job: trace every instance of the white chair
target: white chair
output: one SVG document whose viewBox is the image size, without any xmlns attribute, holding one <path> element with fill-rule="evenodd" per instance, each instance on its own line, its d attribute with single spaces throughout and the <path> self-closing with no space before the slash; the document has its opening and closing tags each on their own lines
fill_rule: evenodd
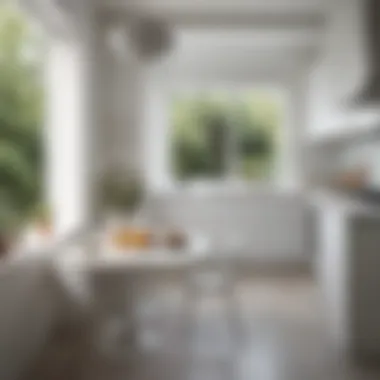
<svg viewBox="0 0 380 380">
<path fill-rule="evenodd" d="M 128 258 L 121 256 L 116 261 L 100 260 L 97 265 L 89 262 L 89 269 L 90 288 L 92 293 L 94 324 L 96 339 L 96 344 L 100 352 L 115 357 L 123 357 L 123 355 L 135 353 L 139 348 L 139 328 L 138 301 L 145 290 L 161 280 L 163 276 L 172 273 L 176 273 L 178 277 L 186 279 L 189 271 L 192 271 L 197 259 L 190 257 L 184 257 L 156 252 L 152 252 L 150 256 Z"/>
<path fill-rule="evenodd" d="M 129 353 L 131 349 L 135 349 L 138 330 L 138 325 L 135 312 L 136 308 L 135 290 L 136 280 L 131 273 L 126 274 L 122 271 L 95 270 L 90 272 L 90 288 L 92 292 L 92 299 L 94 323 L 94 330 L 95 344 L 99 352 L 115 357 Z"/>
<path fill-rule="evenodd" d="M 188 340 L 193 334 L 193 328 L 198 311 L 198 301 L 207 295 L 220 298 L 225 308 L 230 338 L 234 345 L 238 345 L 242 337 L 242 325 L 239 316 L 239 308 L 236 295 L 237 274 L 236 261 L 236 255 L 241 250 L 242 242 L 237 235 L 228 236 L 218 240 L 218 244 L 211 242 L 212 240 L 201 234 L 196 234 L 193 238 L 193 251 L 197 254 L 202 256 L 202 260 L 199 260 L 198 265 L 194 266 L 188 276 L 186 284 L 187 316 Z"/>
</svg>

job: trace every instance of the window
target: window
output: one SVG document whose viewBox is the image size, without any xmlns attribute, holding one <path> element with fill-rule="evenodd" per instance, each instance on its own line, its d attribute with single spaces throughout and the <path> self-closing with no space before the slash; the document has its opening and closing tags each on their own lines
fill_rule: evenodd
<svg viewBox="0 0 380 380">
<path fill-rule="evenodd" d="M 172 100 L 171 117 L 171 144 L 172 152 L 171 157 L 173 171 L 176 179 L 184 180 L 236 178 L 247 180 L 270 180 L 274 177 L 277 158 L 279 133 L 282 119 L 280 97 L 273 92 L 261 90 L 232 93 L 217 91 L 213 92 L 197 92 L 177 94 Z"/>
</svg>

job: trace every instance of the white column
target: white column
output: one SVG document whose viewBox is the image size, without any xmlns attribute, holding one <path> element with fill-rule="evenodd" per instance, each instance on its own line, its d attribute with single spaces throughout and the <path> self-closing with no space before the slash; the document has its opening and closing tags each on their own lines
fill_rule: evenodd
<svg viewBox="0 0 380 380">
<path fill-rule="evenodd" d="M 109 66 L 106 74 L 109 80 L 109 98 L 105 99 L 107 119 L 106 123 L 112 135 L 108 143 L 110 153 L 109 162 L 120 170 L 121 176 L 131 170 L 137 171 L 145 178 L 145 160 L 144 143 L 145 135 L 144 130 L 146 121 L 147 109 L 147 78 L 142 63 L 137 60 L 133 55 L 121 54 L 116 51 L 112 52 L 114 58 L 108 57 Z"/>
<path fill-rule="evenodd" d="M 97 200 L 96 189 L 98 172 L 101 160 L 101 153 L 99 149 L 99 130 L 101 110 L 98 103 L 99 80 L 101 73 L 97 50 L 99 37 L 96 21 L 90 9 L 83 0 L 80 8 L 78 28 L 75 32 L 75 37 L 59 36 L 51 37 L 47 59 L 46 82 L 46 132 L 47 194 L 52 210 L 55 223 L 55 229 L 58 236 L 64 235 L 82 226 L 95 222 L 97 215 Z"/>
<path fill-rule="evenodd" d="M 117 76 L 115 79 L 115 104 L 116 118 L 119 140 L 117 144 L 118 155 L 117 160 L 122 167 L 127 171 L 130 169 L 138 171 L 143 171 L 143 118 L 146 104 L 145 99 L 144 76 L 140 68 L 132 62 L 124 61 L 118 64 Z"/>
<path fill-rule="evenodd" d="M 83 120 L 84 115 L 82 82 L 80 66 L 80 55 L 77 47 L 70 41 L 56 38 L 51 40 L 47 59 L 46 106 L 47 117 L 46 122 L 46 152 L 48 197 L 52 208 L 57 234 L 64 234 L 84 222 L 88 208 L 85 179 L 86 163 L 85 151 L 83 147 L 86 138 Z"/>
<path fill-rule="evenodd" d="M 297 189 L 302 188 L 304 181 L 304 156 L 302 150 L 303 129 L 306 122 L 306 99 L 306 87 L 303 78 L 296 78 L 289 81 L 283 94 L 283 99 L 284 123 L 281 127 L 280 139 L 279 144 L 280 148 L 279 167 L 279 185 L 286 189 Z"/>
<path fill-rule="evenodd" d="M 170 187 L 171 183 L 170 146 L 170 138 L 169 140 L 170 129 L 169 100 L 168 95 L 163 86 L 158 83 L 150 82 L 146 90 L 147 101 L 146 104 L 146 114 L 143 125 L 144 129 L 144 153 L 143 157 L 147 183 L 150 190 L 157 192 L 164 190 Z"/>
</svg>

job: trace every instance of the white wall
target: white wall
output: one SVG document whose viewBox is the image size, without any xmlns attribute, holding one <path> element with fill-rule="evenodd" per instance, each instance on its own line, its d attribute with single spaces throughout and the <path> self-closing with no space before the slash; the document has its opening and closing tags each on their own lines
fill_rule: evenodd
<svg viewBox="0 0 380 380">
<path fill-rule="evenodd" d="M 155 192 L 170 188 L 172 180 L 170 166 L 170 140 L 169 109 L 169 99 L 167 90 L 161 85 L 153 80 L 149 80 L 147 87 L 147 96 L 146 113 L 144 121 L 144 148 L 142 152 L 144 160 L 144 167 L 147 183 L 150 189 Z"/>
<path fill-rule="evenodd" d="M 107 118 L 113 134 L 114 141 L 108 152 L 126 166 L 137 161 L 141 164 L 154 197 L 152 213 L 158 208 L 162 218 L 185 229 L 193 227 L 197 224 L 211 235 L 217 235 L 225 228 L 220 225 L 220 217 L 228 219 L 229 214 L 233 215 L 234 221 L 227 232 L 244 231 L 245 251 L 251 255 L 279 257 L 305 257 L 307 249 L 305 245 L 306 236 L 304 218 L 307 212 L 303 199 L 298 194 L 303 187 L 306 168 L 303 164 L 305 157 L 301 144 L 306 121 L 306 69 L 312 58 L 311 49 L 303 48 L 281 49 L 276 52 L 264 52 L 253 45 L 246 48 L 246 40 L 243 45 L 237 44 L 231 53 L 217 43 L 217 57 L 212 52 L 213 44 L 201 54 L 196 54 L 198 44 L 183 45 L 175 54 L 145 70 L 142 76 L 131 77 L 128 73 L 131 67 L 127 57 L 116 58 L 108 67 L 107 76 L 112 84 L 111 94 L 105 101 L 109 110 Z M 178 86 L 190 85 L 195 87 L 216 85 L 248 88 L 255 85 L 277 87 L 286 95 L 287 109 L 282 139 L 283 143 L 280 155 L 278 183 L 266 191 L 256 189 L 252 184 L 242 197 L 233 193 L 229 196 L 213 196 L 206 201 L 190 192 L 171 192 L 173 183 L 170 170 L 169 143 L 169 120 L 168 103 L 170 92 Z"/>
<path fill-rule="evenodd" d="M 307 87 L 305 71 L 300 69 L 297 75 L 291 74 L 265 77 L 252 75 L 252 81 L 225 80 L 226 85 L 235 88 L 267 84 L 277 87 L 285 94 L 286 106 L 285 118 L 281 137 L 283 145 L 280 149 L 277 181 L 267 186 L 256 184 L 248 184 L 242 191 L 225 188 L 210 189 L 204 193 L 190 190 L 183 186 L 175 185 L 170 170 L 170 156 L 168 148 L 170 143 L 169 112 L 169 97 L 176 85 L 151 78 L 149 111 L 150 115 L 146 121 L 146 137 L 147 149 L 145 155 L 145 167 L 147 171 L 149 183 L 154 194 L 149 214 L 158 226 L 166 225 L 179 228 L 187 232 L 200 231 L 219 245 L 226 239 L 237 237 L 241 242 L 240 254 L 244 257 L 285 260 L 304 259 L 310 257 L 308 213 L 306 203 L 300 193 L 304 185 L 304 179 L 307 166 L 304 162 L 306 157 L 301 144 L 305 125 L 306 111 L 305 103 Z M 213 84 L 223 86 L 221 79 Z M 192 82 L 192 86 L 197 86 L 197 82 Z"/>
<path fill-rule="evenodd" d="M 186 232 L 191 236 L 201 236 L 209 240 L 211 247 L 215 247 L 217 255 L 218 250 L 227 248 L 232 245 L 239 247 L 232 252 L 235 256 L 270 260 L 275 259 L 283 260 L 304 259 L 307 241 L 306 224 L 307 212 L 303 202 L 302 196 L 280 191 L 257 190 L 220 193 L 185 192 L 158 197 L 152 199 L 149 213 L 151 222 L 159 228 L 177 228 Z"/>
<path fill-rule="evenodd" d="M 146 118 L 141 126 L 144 130 L 144 150 L 142 158 L 148 178 L 148 182 L 155 191 L 162 191 L 173 186 L 174 179 L 171 172 L 170 153 L 170 102 L 173 94 L 184 89 L 191 89 L 218 88 L 229 91 L 250 90 L 256 86 L 275 91 L 274 95 L 278 97 L 284 111 L 283 125 L 281 125 L 278 149 L 278 155 L 274 185 L 286 188 L 298 189 L 303 187 L 306 167 L 303 165 L 305 153 L 302 145 L 306 119 L 307 78 L 304 68 L 300 67 L 297 73 L 260 74 L 253 72 L 250 76 L 245 72 L 240 76 L 224 77 L 225 71 L 220 72 L 218 79 L 196 80 L 192 77 L 188 78 L 164 80 L 161 73 L 152 73 L 146 78 L 147 84 L 146 88 L 147 96 Z"/>
</svg>

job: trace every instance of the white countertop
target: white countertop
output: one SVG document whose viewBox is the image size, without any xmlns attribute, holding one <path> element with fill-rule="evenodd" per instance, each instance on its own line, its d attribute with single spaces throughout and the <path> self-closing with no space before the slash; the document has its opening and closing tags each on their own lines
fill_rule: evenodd
<svg viewBox="0 0 380 380">
<path fill-rule="evenodd" d="M 347 216 L 358 217 L 380 218 L 380 204 L 373 202 L 362 200 L 358 197 L 350 196 L 344 192 L 340 192 L 332 190 L 320 190 L 311 192 L 308 198 L 311 204 L 317 207 L 333 207 L 340 210 L 342 212 L 347 214 Z"/>
</svg>

